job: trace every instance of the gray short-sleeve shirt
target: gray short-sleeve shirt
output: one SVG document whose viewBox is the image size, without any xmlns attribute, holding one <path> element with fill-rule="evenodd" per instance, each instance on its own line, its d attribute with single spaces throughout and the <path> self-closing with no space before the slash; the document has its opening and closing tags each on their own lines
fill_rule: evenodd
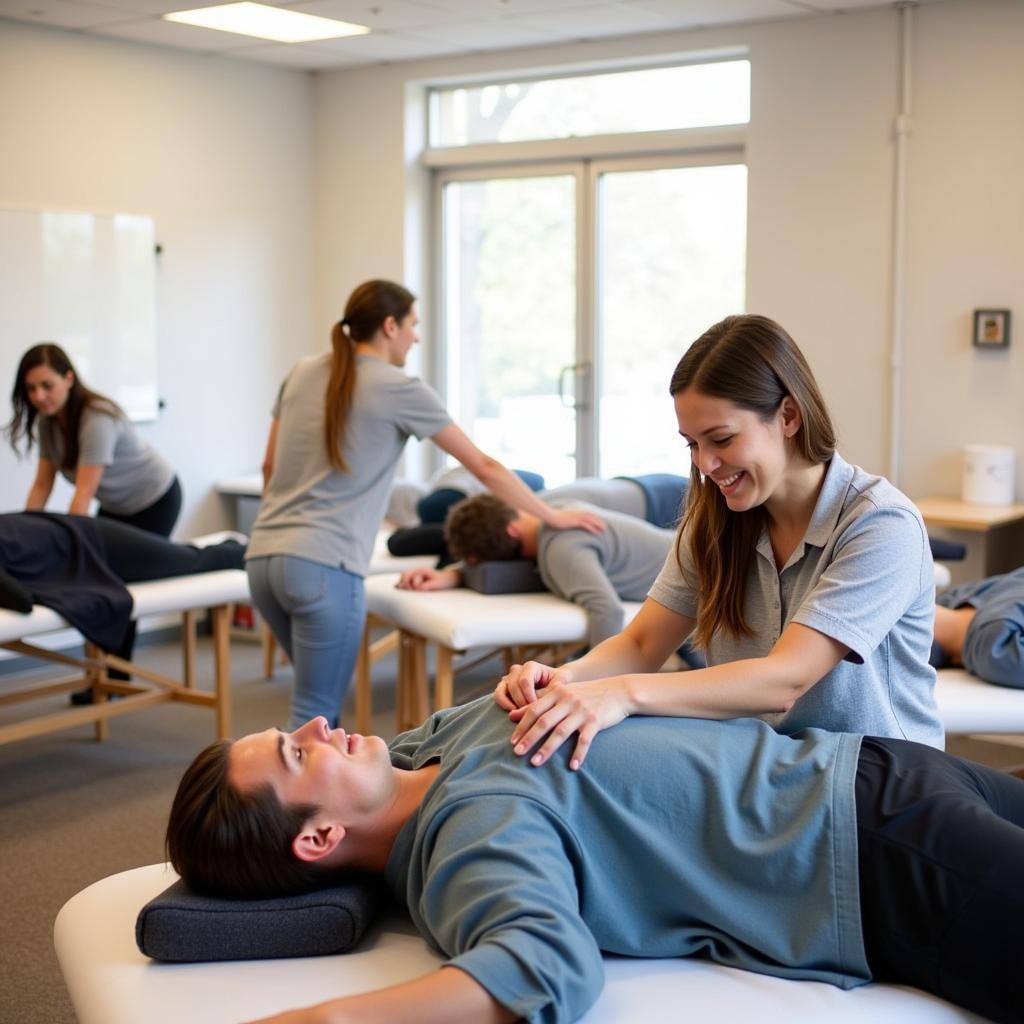
<svg viewBox="0 0 1024 1024">
<path fill-rule="evenodd" d="M 915 740 L 941 748 L 945 740 L 934 697 L 935 671 L 928 664 L 934 616 L 934 571 L 924 523 L 913 503 L 889 482 L 849 464 L 837 454 L 831 459 L 808 530 L 781 572 L 776 567 L 767 530 L 762 534 L 747 579 L 744 609 L 753 636 L 716 635 L 707 652 L 709 666 L 768 655 L 789 622 L 799 622 L 839 641 L 849 648 L 848 656 L 804 694 L 785 716 L 764 716 L 787 735 L 807 727 Z M 685 617 L 696 618 L 699 598 L 679 569 L 674 547 L 649 595 L 659 603 Z M 683 544 L 684 569 L 690 569 Z"/>
<path fill-rule="evenodd" d="M 548 502 L 557 508 L 584 508 L 598 513 L 604 521 L 605 529 L 596 535 L 581 529 L 555 530 L 541 523 L 538 533 L 537 566 L 545 585 L 554 593 L 583 607 L 588 615 L 588 645 L 592 647 L 622 630 L 624 617 L 623 601 L 643 601 L 673 542 L 674 532 L 657 527 L 639 518 L 582 501 L 550 498 Z"/>
<path fill-rule="evenodd" d="M 356 380 L 343 450 L 350 472 L 343 473 L 330 466 L 324 441 L 325 393 L 330 371 L 330 353 L 306 358 L 295 366 L 282 387 L 272 413 L 279 423 L 273 473 L 253 528 L 247 558 L 286 554 L 345 569 L 360 576 L 367 572 L 375 535 L 384 515 L 396 464 L 409 437 L 431 437 L 453 422 L 434 390 L 378 357 L 357 355 Z"/>
<path fill-rule="evenodd" d="M 95 495 L 102 509 L 117 515 L 132 515 L 149 507 L 165 494 L 173 482 L 175 474 L 170 464 L 140 437 L 123 414 L 113 414 L 88 408 L 83 411 L 80 422 L 78 465 L 102 465 L 104 469 Z M 61 466 L 65 453 L 63 435 L 51 416 L 42 416 L 38 419 L 40 456 L 54 463 L 65 479 L 74 485 L 78 466 L 66 469 Z"/>
</svg>

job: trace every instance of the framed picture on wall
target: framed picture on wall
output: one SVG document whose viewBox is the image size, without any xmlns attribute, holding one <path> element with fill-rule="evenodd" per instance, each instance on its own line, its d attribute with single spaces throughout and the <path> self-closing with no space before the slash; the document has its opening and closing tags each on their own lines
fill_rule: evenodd
<svg viewBox="0 0 1024 1024">
<path fill-rule="evenodd" d="M 1004 309 L 986 310 L 974 310 L 974 321 L 973 344 L 979 347 L 1008 347 L 1010 340 L 1010 330 L 1011 314 L 1009 310 Z"/>
</svg>

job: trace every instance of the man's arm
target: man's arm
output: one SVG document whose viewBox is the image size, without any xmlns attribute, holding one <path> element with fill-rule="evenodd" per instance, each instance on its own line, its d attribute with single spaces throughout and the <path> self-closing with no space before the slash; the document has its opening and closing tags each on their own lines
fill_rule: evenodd
<svg viewBox="0 0 1024 1024">
<path fill-rule="evenodd" d="M 400 589 L 423 591 L 432 591 L 455 588 L 463 585 L 462 573 L 456 569 L 450 569 L 438 570 L 425 567 L 413 568 L 402 573 L 396 585 Z"/>
<path fill-rule="evenodd" d="M 510 1024 L 517 1019 L 516 1015 L 496 1001 L 483 987 L 466 973 L 454 967 L 443 967 L 417 979 L 363 994 L 332 1000 L 312 1006 L 262 1019 L 252 1024 L 347 1024 L 352 1021 L 364 1024 L 483 1024 Z"/>
</svg>

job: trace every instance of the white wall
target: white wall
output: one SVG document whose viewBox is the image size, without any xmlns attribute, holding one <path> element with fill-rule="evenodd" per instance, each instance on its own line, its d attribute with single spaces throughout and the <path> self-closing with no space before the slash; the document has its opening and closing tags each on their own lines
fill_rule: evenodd
<svg viewBox="0 0 1024 1024">
<path fill-rule="evenodd" d="M 837 422 L 843 452 L 851 459 L 879 473 L 888 471 L 891 241 L 894 171 L 893 127 L 898 105 L 899 15 L 891 8 L 837 16 L 819 16 L 720 29 L 595 42 L 321 74 L 315 84 L 317 160 L 316 330 L 326 329 L 352 283 L 371 274 L 429 281 L 429 251 L 413 262 L 402 209 L 409 193 L 422 195 L 426 174 L 403 156 L 407 94 L 429 79 L 668 54 L 725 46 L 748 46 L 753 63 L 752 118 L 748 133 L 749 195 L 748 309 L 772 315 L 789 328 L 812 362 Z M 1024 181 L 1017 171 L 1024 139 L 1019 129 L 1024 73 L 1014 54 L 1024 36 L 1024 6 L 1014 0 L 948 0 L 914 9 L 914 130 L 910 143 L 907 334 L 901 483 L 913 496 L 959 490 L 959 451 L 967 441 L 1024 443 L 1020 347 L 1024 344 L 1024 279 L 1018 270 Z M 973 353 L 969 344 L 970 311 L 980 306 L 1015 307 L 1018 339 L 1007 354 Z"/>
<path fill-rule="evenodd" d="M 915 378 L 907 394 L 906 484 L 911 491 L 959 492 L 962 450 L 964 443 L 1009 444 L 1017 449 L 1016 500 L 1024 500 L 1024 173 L 1024 67 L 1020 58 L 1024 35 L 1024 4 L 1010 0 L 946 3 L 916 12 L 915 51 L 914 129 L 910 149 L 910 260 L 908 288 L 908 360 Z M 1011 308 L 1013 317 L 1011 347 L 1007 350 L 978 350 L 971 346 L 972 312 L 975 308 Z"/>
<path fill-rule="evenodd" d="M 260 463 L 273 397 L 285 368 L 315 346 L 310 324 L 312 285 L 312 88 L 309 74 L 0 21 L 0 201 L 25 206 L 153 215 L 162 249 L 157 280 L 158 382 L 166 407 L 158 422 L 141 426 L 139 431 L 175 465 L 183 484 L 186 504 L 175 535 L 185 536 L 228 525 L 229 508 L 212 490 L 216 479 L 256 469 Z M 21 508 L 34 468 L 29 462 L 16 466 L 8 447 L 0 457 L 0 511 Z M 9 394 L 14 366 L 0 372 L 0 390 Z"/>
</svg>

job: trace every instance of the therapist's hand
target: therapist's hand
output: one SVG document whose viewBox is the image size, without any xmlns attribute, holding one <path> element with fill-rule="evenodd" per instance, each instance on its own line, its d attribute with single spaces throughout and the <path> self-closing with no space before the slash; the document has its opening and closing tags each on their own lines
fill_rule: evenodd
<svg viewBox="0 0 1024 1024">
<path fill-rule="evenodd" d="M 498 683 L 494 692 L 494 700 L 505 710 L 511 712 L 527 705 L 536 699 L 538 691 L 554 682 L 569 682 L 564 669 L 558 669 L 531 661 L 523 664 L 514 664 Z"/>
<path fill-rule="evenodd" d="M 593 512 L 577 509 L 556 509 L 546 523 L 549 527 L 559 530 L 579 528 L 591 533 L 600 533 L 604 531 L 605 524 L 602 518 Z"/>
<path fill-rule="evenodd" d="M 510 712 L 510 718 L 517 723 L 511 738 L 515 755 L 524 756 L 544 740 L 539 749 L 529 758 L 533 766 L 543 765 L 562 744 L 574 734 L 578 734 L 569 767 L 575 771 L 583 764 L 595 736 L 600 731 L 618 724 L 632 712 L 624 677 L 609 677 L 576 683 L 568 683 L 554 679 L 540 692 L 532 703 Z"/>
</svg>

